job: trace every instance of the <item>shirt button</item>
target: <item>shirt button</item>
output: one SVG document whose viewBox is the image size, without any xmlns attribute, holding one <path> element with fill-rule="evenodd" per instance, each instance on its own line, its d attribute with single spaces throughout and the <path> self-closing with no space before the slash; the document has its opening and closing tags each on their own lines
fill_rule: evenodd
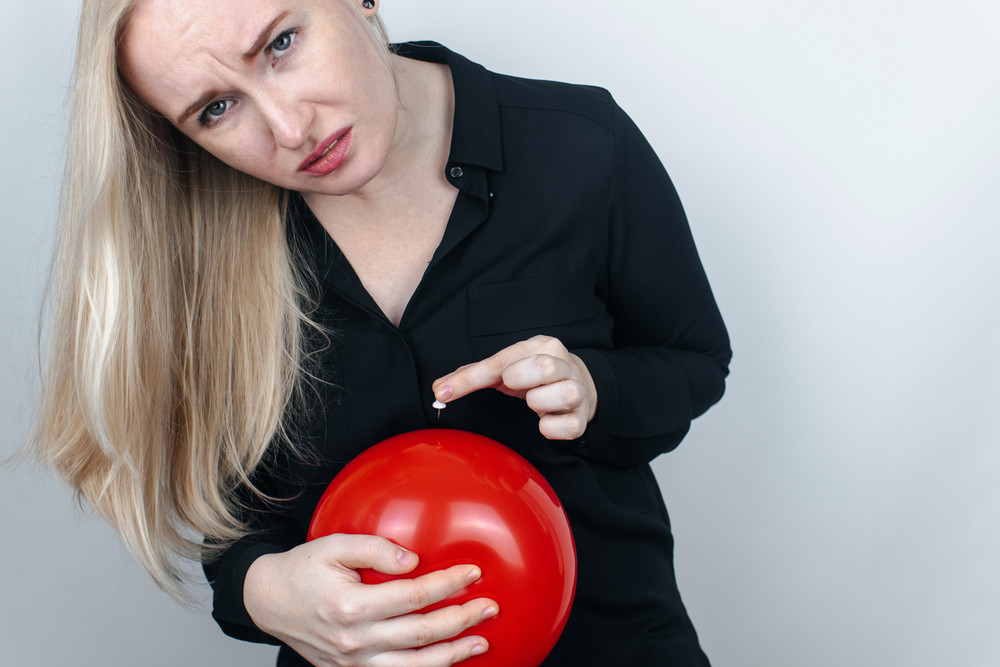
<svg viewBox="0 0 1000 667">
<path fill-rule="evenodd" d="M 453 178 L 458 179 L 462 177 L 464 173 L 463 169 L 459 166 L 452 166 L 449 171 L 449 175 Z"/>
</svg>

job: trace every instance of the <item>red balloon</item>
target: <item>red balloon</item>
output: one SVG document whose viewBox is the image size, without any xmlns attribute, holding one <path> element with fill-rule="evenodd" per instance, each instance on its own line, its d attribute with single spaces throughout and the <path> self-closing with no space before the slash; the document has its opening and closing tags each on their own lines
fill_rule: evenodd
<svg viewBox="0 0 1000 667">
<path fill-rule="evenodd" d="M 570 526 L 558 497 L 543 476 L 521 456 L 497 442 L 474 433 L 445 429 L 430 429 L 394 436 L 363 452 L 334 478 L 316 507 L 308 533 L 309 540 L 335 533 L 380 535 L 418 554 L 421 560 L 415 570 L 403 576 L 410 578 L 458 564 L 473 564 L 481 568 L 483 578 L 444 601 L 426 608 L 424 612 L 481 597 L 496 600 L 501 613 L 461 634 L 485 636 L 491 649 L 470 662 L 481 667 L 537 667 L 548 655 L 565 626 L 573 600 L 576 581 L 576 553 Z M 373 584 L 396 578 L 370 570 L 361 570 L 362 582 Z"/>
</svg>

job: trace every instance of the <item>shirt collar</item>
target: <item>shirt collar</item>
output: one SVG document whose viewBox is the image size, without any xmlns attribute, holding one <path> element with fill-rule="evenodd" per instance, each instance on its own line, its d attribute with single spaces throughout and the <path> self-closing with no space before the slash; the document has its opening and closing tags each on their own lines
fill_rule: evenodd
<svg viewBox="0 0 1000 667">
<path fill-rule="evenodd" d="M 496 92 L 491 74 L 483 67 L 435 42 L 428 41 L 391 44 L 391 50 L 398 55 L 416 60 L 447 64 L 451 70 L 455 97 L 455 106 L 449 163 L 473 165 L 500 172 L 503 167 L 502 155 L 500 115 Z"/>
</svg>

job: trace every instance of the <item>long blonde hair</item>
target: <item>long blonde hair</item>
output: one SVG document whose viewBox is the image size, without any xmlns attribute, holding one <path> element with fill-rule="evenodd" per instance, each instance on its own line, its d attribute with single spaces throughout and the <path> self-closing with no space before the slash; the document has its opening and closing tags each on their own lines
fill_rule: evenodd
<svg viewBox="0 0 1000 667">
<path fill-rule="evenodd" d="M 246 533 L 234 492 L 240 484 L 252 489 L 248 479 L 273 441 L 288 441 L 286 424 L 303 394 L 310 280 L 299 272 L 284 220 L 286 192 L 233 170 L 192 144 L 136 98 L 118 76 L 117 49 L 133 0 L 83 0 L 51 299 L 48 351 L 43 372 L 42 405 L 32 441 L 37 456 L 54 466 L 86 502 L 115 526 L 127 546 L 164 590 L 182 601 L 187 594 L 178 556 L 197 558 L 203 551 L 202 537 L 220 549 Z M 384 28 L 375 17 L 372 30 L 384 40 Z"/>
</svg>

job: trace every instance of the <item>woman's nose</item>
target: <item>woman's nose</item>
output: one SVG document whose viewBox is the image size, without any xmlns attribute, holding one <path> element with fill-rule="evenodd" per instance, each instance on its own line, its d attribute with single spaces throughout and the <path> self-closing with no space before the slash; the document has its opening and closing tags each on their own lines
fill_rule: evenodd
<svg viewBox="0 0 1000 667">
<path fill-rule="evenodd" d="M 290 97 L 285 97 L 279 94 L 272 94 L 264 97 L 261 101 L 262 112 L 276 142 L 281 148 L 297 149 L 303 146 L 311 135 L 315 118 L 315 113 L 312 105 Z"/>
</svg>

